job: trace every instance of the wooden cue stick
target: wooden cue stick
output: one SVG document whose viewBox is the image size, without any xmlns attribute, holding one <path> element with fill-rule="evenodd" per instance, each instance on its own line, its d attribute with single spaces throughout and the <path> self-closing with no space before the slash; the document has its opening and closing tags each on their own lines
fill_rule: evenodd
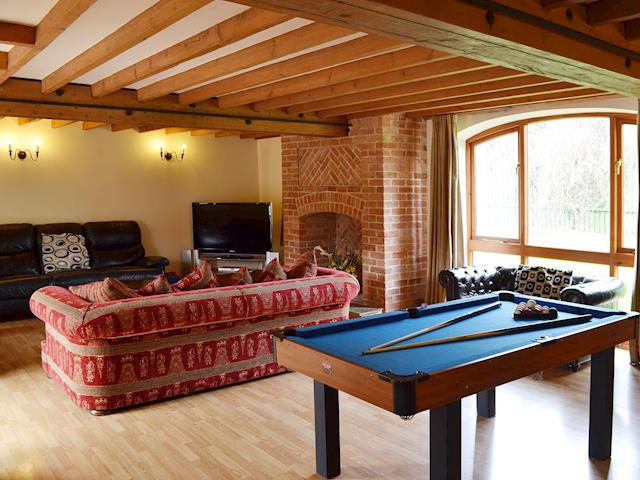
<svg viewBox="0 0 640 480">
<path fill-rule="evenodd" d="M 370 351 L 377 350 L 415 337 L 424 334 L 434 331 L 459 322 L 497 308 L 501 307 L 501 302 L 497 301 L 488 305 L 439 323 L 412 333 L 406 335 L 386 342 L 372 347 L 368 350 Z"/>
<path fill-rule="evenodd" d="M 545 321 L 530 325 L 512 327 L 457 336 L 402 345 L 396 345 L 382 348 L 375 350 L 369 350 L 362 352 L 364 355 L 390 351 L 400 350 L 442 344 L 470 340 L 480 338 L 484 338 L 504 335 L 512 333 L 519 333 L 528 331 L 543 330 L 549 328 L 555 328 L 590 322 L 592 317 L 591 314 L 586 314 L 559 320 Z"/>
</svg>

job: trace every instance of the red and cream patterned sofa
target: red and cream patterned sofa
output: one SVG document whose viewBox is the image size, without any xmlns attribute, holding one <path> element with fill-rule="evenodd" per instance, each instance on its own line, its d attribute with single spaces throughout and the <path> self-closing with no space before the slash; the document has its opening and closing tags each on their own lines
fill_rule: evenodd
<svg viewBox="0 0 640 480">
<path fill-rule="evenodd" d="M 352 276 L 338 271 L 319 268 L 318 276 L 314 277 L 219 288 L 206 289 L 98 303 L 89 303 L 63 287 L 49 286 L 36 291 L 30 299 L 30 308 L 34 315 L 46 323 L 46 337 L 41 344 L 43 367 L 48 376 L 56 380 L 77 405 L 98 414 L 133 405 L 250 380 L 286 371 L 274 361 L 271 330 L 339 321 L 347 318 L 350 301 L 359 292 L 359 284 Z"/>
</svg>

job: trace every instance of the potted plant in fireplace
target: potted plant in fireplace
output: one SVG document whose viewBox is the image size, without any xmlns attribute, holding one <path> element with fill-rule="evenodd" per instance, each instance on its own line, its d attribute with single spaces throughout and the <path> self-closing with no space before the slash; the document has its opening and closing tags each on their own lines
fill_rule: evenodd
<svg viewBox="0 0 640 480">
<path fill-rule="evenodd" d="M 330 268 L 343 271 L 352 275 L 357 278 L 361 272 L 362 261 L 360 253 L 358 251 L 350 252 L 330 252 L 318 245 L 314 249 L 314 253 L 317 253 L 321 257 L 325 258 Z"/>
</svg>

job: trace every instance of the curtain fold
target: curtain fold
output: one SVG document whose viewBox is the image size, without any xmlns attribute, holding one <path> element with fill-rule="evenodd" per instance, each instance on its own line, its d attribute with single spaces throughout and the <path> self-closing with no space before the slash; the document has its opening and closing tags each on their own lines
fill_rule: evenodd
<svg viewBox="0 0 640 480">
<path fill-rule="evenodd" d="M 430 213 L 429 228 L 429 255 L 426 282 L 425 303 L 437 303 L 445 300 L 444 289 L 438 284 L 438 275 L 441 270 L 464 265 L 464 256 L 462 214 L 457 148 L 457 127 L 455 115 L 445 115 L 433 117 L 431 154 L 429 208 Z"/>
<path fill-rule="evenodd" d="M 639 267 L 640 247 L 640 207 L 638 211 L 639 211 L 637 227 L 637 238 L 635 262 L 634 283 L 632 298 L 632 310 L 637 311 L 638 307 L 638 301 L 640 298 L 640 271 Z M 637 365 L 640 363 L 640 326 L 639 324 L 636 339 L 629 342 L 630 353 L 631 359 L 631 363 Z M 638 99 L 638 113 L 636 122 L 638 127 L 638 158 L 640 163 L 640 99 Z M 638 176 L 637 180 L 640 185 L 640 169 L 638 169 Z M 640 206 L 640 196 L 639 198 L 639 208 Z"/>
</svg>

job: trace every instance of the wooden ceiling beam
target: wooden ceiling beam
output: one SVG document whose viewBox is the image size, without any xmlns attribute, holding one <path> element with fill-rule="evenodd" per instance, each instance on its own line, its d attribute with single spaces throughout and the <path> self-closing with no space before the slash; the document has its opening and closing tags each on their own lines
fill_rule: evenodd
<svg viewBox="0 0 640 480">
<path fill-rule="evenodd" d="M 330 25 L 313 23 L 267 40 L 169 77 L 160 80 L 137 90 L 139 101 L 147 101 L 212 80 L 218 77 L 229 74 L 309 48 L 353 34 L 353 31 Z"/>
<path fill-rule="evenodd" d="M 51 120 L 51 128 L 61 128 L 68 125 L 72 124 L 77 122 L 71 120 Z"/>
<path fill-rule="evenodd" d="M 136 128 L 139 134 L 140 133 L 144 133 L 163 129 L 163 127 L 153 126 L 138 126 Z"/>
<path fill-rule="evenodd" d="M 0 71 L 0 85 L 4 82 L 25 65 L 46 47 L 56 38 L 97 0 L 58 0 L 56 3 L 40 22 L 36 28 L 36 34 L 35 43 L 32 47 L 18 45 L 13 47 L 8 53 L 8 66 L 5 72 Z"/>
<path fill-rule="evenodd" d="M 126 130 L 135 130 L 137 129 L 136 125 L 120 124 L 111 124 L 110 128 L 112 132 L 118 132 Z"/>
<path fill-rule="evenodd" d="M 206 129 L 197 129 L 195 130 L 191 130 L 190 135 L 193 136 L 201 136 L 212 135 L 216 133 L 216 130 Z"/>
<path fill-rule="evenodd" d="M 107 77 L 96 82 L 92 86 L 93 96 L 100 97 L 108 94 L 189 60 L 211 52 L 249 36 L 289 20 L 290 16 L 274 12 L 250 8 L 199 33 L 168 48 L 154 54 Z"/>
<path fill-rule="evenodd" d="M 35 45 L 36 33 L 36 28 L 31 26 L 24 25 L 0 21 L 0 43 L 16 45 L 31 46 Z"/>
<path fill-rule="evenodd" d="M 539 2 L 520 0 L 450 0 L 446 2 L 415 2 L 404 0 L 238 0 L 238 3 L 279 10 L 290 14 L 429 47 L 503 66 L 517 65 L 519 69 L 586 86 L 610 91 L 633 97 L 640 97 L 640 55 L 637 42 L 629 42 L 615 25 L 595 27 L 588 24 L 575 9 L 583 9 L 580 5 L 573 7 L 571 16 L 560 10 L 545 10 Z"/>
<path fill-rule="evenodd" d="M 5 72 L 8 68 L 9 60 L 8 52 L 4 51 L 0 52 L 0 74 L 2 74 L 2 71 L 5 70 Z"/>
<path fill-rule="evenodd" d="M 238 131 L 219 131 L 214 134 L 215 138 L 221 138 L 234 136 L 238 136 L 244 132 Z"/>
<path fill-rule="evenodd" d="M 311 89 L 324 87 L 334 84 L 382 73 L 425 64 L 450 57 L 451 55 L 419 47 L 411 47 L 404 49 L 382 54 L 347 63 L 251 89 L 224 96 L 218 97 L 218 104 L 224 108 L 253 103 L 255 111 L 265 111 L 288 105 L 277 99 L 293 94 Z"/>
<path fill-rule="evenodd" d="M 17 119 L 17 122 L 19 126 L 23 126 L 30 123 L 40 120 L 40 118 L 23 118 L 21 117 Z"/>
<path fill-rule="evenodd" d="M 446 114 L 493 109 L 497 108 L 561 101 L 578 99 L 583 98 L 610 97 L 617 97 L 617 95 L 594 89 L 583 88 L 579 90 L 575 90 L 571 92 L 557 92 L 510 99 L 497 99 L 474 105 L 456 105 L 440 108 L 436 108 L 428 110 L 414 111 L 406 113 L 409 118 L 423 118 Z"/>
<path fill-rule="evenodd" d="M 255 131 L 279 134 L 291 134 L 325 136 L 340 136 L 346 134 L 348 124 L 343 120 L 329 121 L 311 117 L 300 118 L 283 112 L 257 113 L 247 108 L 220 109 L 212 102 L 204 102 L 192 108 L 179 105 L 176 94 L 142 104 L 137 100 L 135 91 L 122 90 L 101 98 L 92 98 L 90 86 L 68 85 L 56 95 L 42 94 L 39 81 L 11 79 L 0 87 L 0 115 L 31 118 L 42 118 L 99 122 L 111 124 L 122 124 L 138 126 L 161 126 L 194 129 L 235 130 L 251 132 Z"/>
<path fill-rule="evenodd" d="M 43 93 L 50 93 L 68 84 L 78 77 L 99 66 L 114 57 L 133 47 L 139 43 L 209 3 L 212 0 L 159 0 L 159 1 L 94 45 L 63 65 L 43 79 L 42 83 Z"/>
<path fill-rule="evenodd" d="M 91 130 L 104 126 L 108 125 L 107 123 L 103 122 L 87 121 L 83 121 L 82 124 L 82 130 Z"/>
<path fill-rule="evenodd" d="M 620 22 L 640 18 L 640 2 L 637 0 L 600 0 L 587 7 L 588 17 L 588 21 L 590 25 L 602 25 L 607 23 Z"/>
<path fill-rule="evenodd" d="M 188 128 L 169 127 L 165 128 L 165 132 L 163 132 L 167 135 L 182 133 L 189 132 L 192 130 Z"/>
<path fill-rule="evenodd" d="M 624 23 L 625 35 L 627 39 L 631 40 L 635 40 L 640 39 L 640 19 L 638 20 L 634 20 L 628 21 Z"/>
<path fill-rule="evenodd" d="M 280 62 L 255 69 L 248 72 L 221 80 L 184 92 L 179 95 L 180 104 L 186 105 L 199 102 L 203 100 L 251 88 L 272 82 L 289 78 L 366 57 L 405 47 L 401 42 L 394 40 L 367 35 L 335 46 L 329 47 L 302 55 Z"/>
<path fill-rule="evenodd" d="M 375 98 L 379 100 L 400 97 L 417 93 L 469 85 L 480 85 L 491 80 L 523 77 L 529 74 L 497 66 L 431 78 L 358 92 L 346 95 L 342 95 L 291 106 L 286 109 L 287 113 L 294 114 L 305 113 L 368 102 Z"/>
<path fill-rule="evenodd" d="M 422 92 L 418 91 L 414 94 L 384 99 L 377 99 L 373 90 L 370 101 L 356 104 L 342 106 L 318 111 L 319 116 L 327 118 L 346 115 L 352 117 L 352 114 L 388 108 L 395 108 L 399 111 L 407 111 L 405 107 L 432 101 L 446 101 L 450 99 L 457 101 L 462 97 L 468 96 L 474 99 L 478 94 L 489 95 L 493 94 L 496 98 L 506 96 L 512 91 L 527 94 L 537 91 L 552 91 L 571 86 L 581 88 L 574 85 L 540 76 L 522 74 L 523 76 L 467 85 L 435 90 L 427 86 L 425 81 L 426 90 Z"/>
<path fill-rule="evenodd" d="M 386 86 L 396 85 L 429 78 L 433 78 L 458 72 L 487 68 L 486 64 L 471 59 L 456 57 L 404 69 L 396 70 L 348 81 L 265 100 L 254 104 L 254 110 L 259 111 L 267 111 L 277 108 L 310 102 L 375 89 Z"/>
<path fill-rule="evenodd" d="M 548 9 L 558 8 L 570 6 L 587 2 L 588 0 L 540 0 L 541 5 L 545 8 Z"/>
</svg>

